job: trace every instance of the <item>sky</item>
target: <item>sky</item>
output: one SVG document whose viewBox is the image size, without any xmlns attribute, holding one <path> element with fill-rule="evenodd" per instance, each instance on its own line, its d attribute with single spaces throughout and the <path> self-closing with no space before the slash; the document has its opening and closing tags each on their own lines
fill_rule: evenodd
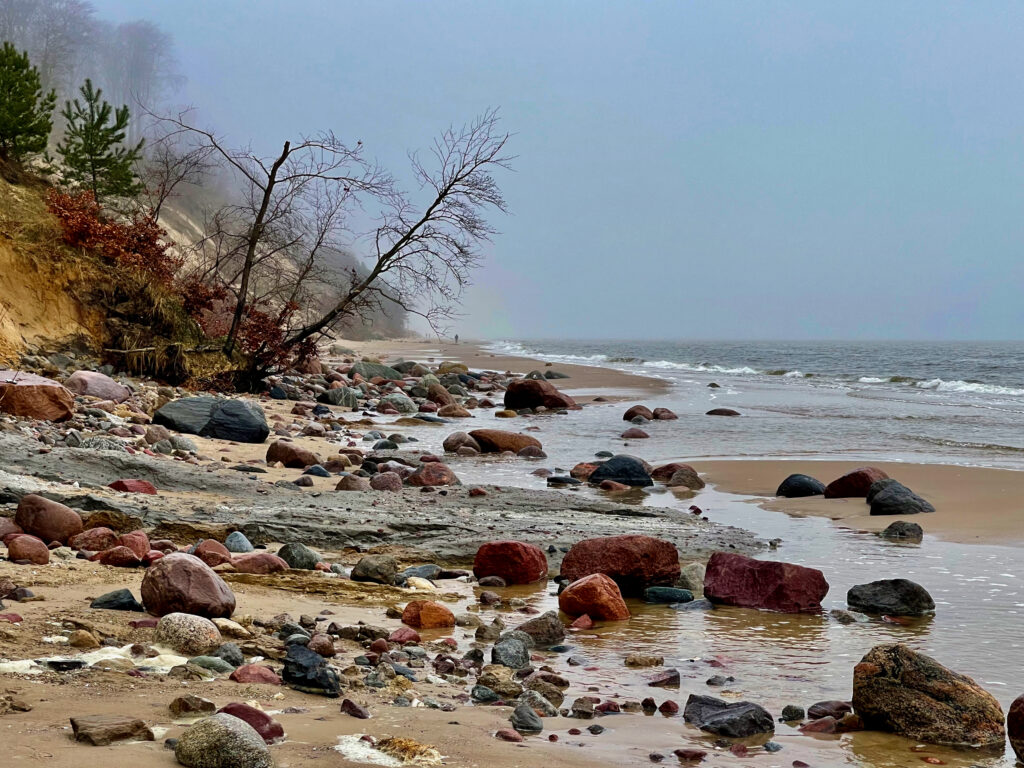
<svg viewBox="0 0 1024 768">
<path fill-rule="evenodd" d="M 370 153 L 411 186 L 406 151 L 427 146 L 440 130 L 498 106 L 516 158 L 514 172 L 499 175 L 510 213 L 492 219 L 498 231 L 452 330 L 466 338 L 781 339 L 1024 339 L 1024 4 L 1013 2 L 665 2 L 344 0 L 93 0 L 100 17 L 119 22 L 147 17 L 173 35 L 185 83 L 176 99 L 196 106 L 203 122 L 235 141 L 271 151 L 287 139 L 329 128 L 347 140 L 362 140 Z"/>
</svg>

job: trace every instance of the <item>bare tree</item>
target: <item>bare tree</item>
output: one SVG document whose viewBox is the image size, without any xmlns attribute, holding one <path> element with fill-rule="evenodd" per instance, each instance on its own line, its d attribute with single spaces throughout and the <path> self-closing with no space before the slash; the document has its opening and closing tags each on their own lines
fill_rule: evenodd
<svg viewBox="0 0 1024 768">
<path fill-rule="evenodd" d="M 216 167 L 213 148 L 208 145 L 194 142 L 190 134 L 179 129 L 163 130 L 159 124 L 146 138 L 144 153 L 135 171 L 145 186 L 142 196 L 155 217 L 158 218 L 165 203 L 177 195 L 180 187 L 200 184 Z M 152 116 L 150 112 L 144 110 L 144 114 Z"/>
</svg>

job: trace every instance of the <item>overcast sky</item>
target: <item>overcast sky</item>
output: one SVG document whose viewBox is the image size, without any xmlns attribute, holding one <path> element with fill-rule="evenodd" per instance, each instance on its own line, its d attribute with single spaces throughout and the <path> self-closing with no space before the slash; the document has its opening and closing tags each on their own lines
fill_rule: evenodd
<svg viewBox="0 0 1024 768">
<path fill-rule="evenodd" d="M 715 338 L 1024 338 L 1024 4 L 1013 2 L 620 2 L 555 2 L 267 0 L 93 0 L 102 17 L 117 21 L 148 17 L 173 35 L 186 83 L 179 98 L 198 107 L 205 122 L 234 139 L 274 150 L 286 138 L 327 128 L 365 145 L 403 178 L 406 149 L 426 146 L 438 130 L 497 105 L 513 138 L 517 172 L 500 177 L 512 215 L 495 220 L 500 232 L 470 290 L 458 329 L 464 337 Z"/>
</svg>

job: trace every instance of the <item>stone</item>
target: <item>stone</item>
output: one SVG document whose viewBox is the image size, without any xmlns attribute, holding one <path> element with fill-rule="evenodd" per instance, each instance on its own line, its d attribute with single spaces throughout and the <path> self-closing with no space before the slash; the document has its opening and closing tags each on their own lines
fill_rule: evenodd
<svg viewBox="0 0 1024 768">
<path fill-rule="evenodd" d="M 231 702 L 217 711 L 241 719 L 253 728 L 268 745 L 285 737 L 284 728 L 269 715 L 263 711 L 247 704 L 239 702 Z"/>
<path fill-rule="evenodd" d="M 86 742 L 95 746 L 106 746 L 117 741 L 130 740 L 138 741 L 142 740 L 153 741 L 155 737 L 153 733 L 142 720 L 131 716 L 113 715 L 94 715 L 70 718 L 75 741 Z"/>
<path fill-rule="evenodd" d="M 115 491 L 127 493 L 140 493 L 148 495 L 157 495 L 157 490 L 153 484 L 145 480 L 133 479 L 120 479 L 109 484 L 108 487 Z"/>
<path fill-rule="evenodd" d="M 976 746 L 1002 749 L 1006 736 L 1002 711 L 996 699 L 969 677 L 953 672 L 926 655 L 914 651 L 902 644 L 881 644 L 869 651 L 854 669 L 852 704 L 867 729 L 887 731 L 921 742 L 958 747 Z"/>
<path fill-rule="evenodd" d="M 184 613 L 171 613 L 161 617 L 156 627 L 155 642 L 169 647 L 178 653 L 189 656 L 199 655 L 220 645 L 222 640 L 219 630 L 208 618 Z"/>
<path fill-rule="evenodd" d="M 464 407 L 454 403 L 441 406 L 437 411 L 437 415 L 443 418 L 471 418 L 472 414 Z"/>
<path fill-rule="evenodd" d="M 404 624 L 417 629 L 447 628 L 455 626 L 455 616 L 446 606 L 433 601 L 415 600 L 409 602 L 403 611 L 401 619 Z"/>
<path fill-rule="evenodd" d="M 340 679 L 338 674 L 329 664 L 327 659 L 302 645 L 293 643 L 287 646 L 287 654 L 284 660 L 282 679 L 291 688 L 304 692 L 336 698 L 340 695 Z"/>
<path fill-rule="evenodd" d="M 368 492 L 372 490 L 369 479 L 361 476 L 348 474 L 341 477 L 336 487 L 337 491 L 353 491 Z"/>
<path fill-rule="evenodd" d="M 20 499 L 13 521 L 23 530 L 47 543 L 55 541 L 65 544 L 73 537 L 83 532 L 84 526 L 79 514 L 67 506 L 35 494 L 27 494 Z"/>
<path fill-rule="evenodd" d="M 24 562 L 36 565 L 45 565 L 49 563 L 50 555 L 48 547 L 42 540 L 27 534 L 15 534 L 7 542 L 9 560 L 16 562 Z"/>
<path fill-rule="evenodd" d="M 770 713 L 759 705 L 744 701 L 729 703 L 713 697 L 690 694 L 684 709 L 684 720 L 707 732 L 730 738 L 744 738 L 760 734 L 774 732 L 774 721 Z"/>
<path fill-rule="evenodd" d="M 659 673 L 647 681 L 648 687 L 669 688 L 677 688 L 680 686 L 681 678 L 679 671 L 676 669 L 669 669 Z"/>
<path fill-rule="evenodd" d="M 723 416 L 736 417 L 741 415 L 738 411 L 728 408 L 715 408 L 708 411 L 705 415 L 718 416 Z"/>
<path fill-rule="evenodd" d="M 274 670 L 262 665 L 253 663 L 241 666 L 235 669 L 228 678 L 232 681 L 245 684 L 259 684 L 282 685 L 281 679 Z"/>
<path fill-rule="evenodd" d="M 1019 761 L 1024 762 L 1024 696 L 1020 696 L 1013 701 L 1010 706 L 1007 715 L 1006 727 L 1008 738 L 1011 746 Z"/>
<path fill-rule="evenodd" d="M 515 743 L 524 742 L 524 737 L 513 729 L 507 728 L 502 729 L 498 729 L 495 733 L 495 738 L 503 741 Z"/>
<path fill-rule="evenodd" d="M 875 481 L 888 478 L 888 474 L 877 468 L 868 466 L 856 469 L 844 475 L 828 484 L 824 491 L 825 498 L 833 498 L 856 497 L 865 498 L 871 486 Z"/>
<path fill-rule="evenodd" d="M 610 480 L 634 487 L 647 487 L 653 485 L 653 481 L 644 462 L 635 457 L 624 454 L 620 454 L 612 457 L 598 465 L 590 474 L 586 481 L 594 485 L 598 485 L 605 480 Z"/>
<path fill-rule="evenodd" d="M 229 553 L 249 553 L 254 551 L 254 547 L 245 535 L 240 531 L 234 531 L 225 538 L 224 545 Z"/>
<path fill-rule="evenodd" d="M 68 420 L 74 414 L 74 398 L 71 392 L 56 381 L 22 371 L 0 370 L 0 411 L 21 418 L 56 422 Z"/>
<path fill-rule="evenodd" d="M 570 616 L 579 616 L 585 614 L 594 619 L 613 621 L 626 620 L 630 618 L 630 614 L 616 582 L 603 573 L 593 573 L 569 584 L 558 597 L 560 609 Z"/>
<path fill-rule="evenodd" d="M 11 534 L 19 534 L 26 532 L 10 518 L 6 517 L 0 517 L 0 541 L 1 541 Z"/>
<path fill-rule="evenodd" d="M 473 570 L 474 576 L 480 580 L 490 577 L 500 577 L 505 584 L 530 584 L 547 578 L 548 566 L 546 555 L 537 545 L 511 540 L 501 540 L 486 543 L 478 549 L 474 559 Z"/>
<path fill-rule="evenodd" d="M 442 445 L 444 451 L 450 453 L 457 453 L 460 448 L 470 448 L 478 453 L 481 452 L 481 448 L 475 439 L 465 432 L 455 432 L 446 437 Z"/>
<path fill-rule="evenodd" d="M 401 477 L 398 473 L 390 471 L 385 471 L 377 474 L 370 478 L 370 486 L 372 490 L 396 492 L 401 491 L 402 487 L 402 481 Z"/>
<path fill-rule="evenodd" d="M 621 433 L 620 438 L 625 439 L 646 439 L 650 437 L 648 433 L 636 427 L 632 427 L 625 430 Z"/>
<path fill-rule="evenodd" d="M 656 586 L 647 588 L 644 592 L 643 596 L 644 602 L 656 604 L 675 604 L 691 602 L 694 598 L 693 594 L 689 590 L 673 587 Z"/>
<path fill-rule="evenodd" d="M 97 561 L 104 565 L 115 567 L 136 567 L 142 565 L 143 561 L 133 549 L 127 546 L 119 545 L 101 553 Z"/>
<path fill-rule="evenodd" d="M 125 588 L 106 593 L 94 599 L 90 604 L 90 608 L 96 609 L 115 610 L 138 612 L 145 612 L 144 608 L 134 597 L 129 589 Z"/>
<path fill-rule="evenodd" d="M 905 486 L 897 482 L 893 482 L 874 494 L 870 503 L 870 512 L 871 516 L 892 515 L 908 515 L 922 513 L 930 513 L 935 511 L 934 506 Z"/>
<path fill-rule="evenodd" d="M 520 639 L 509 637 L 497 642 L 492 648 L 491 655 L 492 663 L 504 666 L 516 670 L 528 667 L 530 662 L 530 653 L 526 645 Z"/>
<path fill-rule="evenodd" d="M 399 627 L 388 636 L 388 641 L 392 643 L 402 644 L 411 643 L 419 643 L 421 639 L 420 635 L 414 630 L 408 627 Z"/>
<path fill-rule="evenodd" d="M 677 420 L 678 416 L 670 409 L 662 407 L 656 407 L 652 412 L 655 420 Z"/>
<path fill-rule="evenodd" d="M 254 552 L 249 554 L 235 555 L 232 560 L 235 570 L 240 573 L 259 574 L 263 575 L 287 571 L 290 567 L 286 561 L 276 555 L 266 552 Z"/>
<path fill-rule="evenodd" d="M 805 712 L 804 708 L 797 705 L 786 705 L 781 712 L 780 720 L 784 722 L 793 722 L 805 720 Z"/>
<path fill-rule="evenodd" d="M 919 542 L 923 539 L 923 530 L 921 526 L 916 523 L 899 520 L 892 523 L 885 529 L 878 534 L 880 537 L 896 541 Z"/>
<path fill-rule="evenodd" d="M 364 707 L 353 701 L 351 699 L 345 698 L 342 703 L 340 708 L 340 712 L 357 719 L 370 719 L 370 712 Z"/>
<path fill-rule="evenodd" d="M 682 567 L 680 574 L 675 583 L 676 587 L 690 591 L 695 596 L 703 593 L 704 581 L 706 570 L 705 564 L 700 562 L 694 562 Z"/>
<path fill-rule="evenodd" d="M 541 407 L 551 410 L 577 409 L 579 407 L 571 397 L 559 391 L 556 387 L 546 380 L 540 379 L 517 379 L 509 382 L 504 395 L 504 408 L 511 410 L 534 409 Z"/>
<path fill-rule="evenodd" d="M 194 724 L 184 731 L 178 739 L 174 749 L 175 757 L 179 763 L 187 768 L 275 768 L 267 743 L 254 728 L 242 719 L 226 713 L 217 713 Z"/>
<path fill-rule="evenodd" d="M 453 470 L 448 465 L 438 462 L 430 462 L 422 464 L 405 479 L 406 484 L 414 487 L 456 485 L 461 485 L 460 481 Z"/>
<path fill-rule="evenodd" d="M 635 405 L 626 410 L 622 418 L 625 421 L 632 421 L 635 417 L 639 416 L 648 421 L 654 420 L 655 416 L 651 410 L 645 406 L 641 405 Z"/>
<path fill-rule="evenodd" d="M 182 398 L 167 403 L 153 414 L 153 423 L 180 432 L 231 441 L 250 443 L 263 443 L 269 434 L 269 429 L 263 409 L 254 402 L 247 400 L 223 399 L 204 396 Z"/>
<path fill-rule="evenodd" d="M 393 585 L 398 572 L 398 563 L 393 557 L 386 555 L 366 555 L 357 562 L 351 573 L 351 581 L 368 582 L 387 585 Z"/>
<path fill-rule="evenodd" d="M 64 387 L 74 394 L 92 397 L 102 401 L 110 401 L 119 404 L 128 399 L 132 394 L 130 389 L 118 383 L 108 376 L 100 372 L 79 370 L 72 373 L 64 382 Z"/>
<path fill-rule="evenodd" d="M 556 645 L 562 642 L 565 638 L 565 629 L 556 611 L 550 611 L 520 624 L 516 629 L 527 634 L 533 639 L 536 646 L 541 647 Z"/>
<path fill-rule="evenodd" d="M 516 705 L 510 718 L 513 729 L 518 732 L 524 734 L 531 734 L 540 733 L 543 729 L 543 723 L 541 719 L 528 703 L 523 702 Z"/>
<path fill-rule="evenodd" d="M 92 650 L 100 647 L 100 643 L 93 634 L 86 630 L 82 629 L 75 629 L 68 637 L 68 646 L 82 650 Z"/>
<path fill-rule="evenodd" d="M 214 657 L 225 661 L 232 667 L 231 671 L 245 664 L 244 656 L 238 645 L 232 642 L 225 642 L 209 654 Z M 213 624 L 223 633 L 222 627 L 226 622 L 228 626 L 234 625 L 233 630 L 241 627 L 230 620 L 218 619 Z"/>
<path fill-rule="evenodd" d="M 390 381 L 403 381 L 403 376 L 399 371 L 392 367 L 383 364 L 366 361 L 359 361 L 352 365 L 349 371 L 349 376 L 354 379 L 358 376 L 368 381 L 374 378 L 381 378 Z"/>
<path fill-rule="evenodd" d="M 207 715 L 213 714 L 216 710 L 216 705 L 210 700 L 190 694 L 174 698 L 169 706 L 170 713 L 175 717 Z"/>
<path fill-rule="evenodd" d="M 283 545 L 277 552 L 277 556 L 286 562 L 290 568 L 301 570 L 315 570 L 317 563 L 321 562 L 321 558 L 319 554 L 304 544 L 294 542 Z"/>
<path fill-rule="evenodd" d="M 792 498 L 800 498 L 825 494 L 825 485 L 818 480 L 805 474 L 791 474 L 779 485 L 775 495 L 779 497 Z"/>
<path fill-rule="evenodd" d="M 481 453 L 500 453 L 506 451 L 516 453 L 528 446 L 543 447 L 540 441 L 531 436 L 502 430 L 486 429 L 472 430 L 469 435 L 477 444 Z"/>
<path fill-rule="evenodd" d="M 680 569 L 677 549 L 672 542 L 638 534 L 585 539 L 576 543 L 565 556 L 561 565 L 561 575 L 574 582 L 587 575 L 599 573 L 609 576 L 617 583 L 623 594 L 631 596 L 641 596 L 645 588 L 652 586 L 672 586 L 680 574 Z"/>
<path fill-rule="evenodd" d="M 94 527 L 86 530 L 70 538 L 68 544 L 72 549 L 94 552 L 106 550 L 116 545 L 118 534 L 106 527 Z"/>
<path fill-rule="evenodd" d="M 821 601 L 828 592 L 829 585 L 820 570 L 783 562 L 758 560 L 734 553 L 715 552 L 708 561 L 704 582 L 704 594 L 711 602 L 719 604 L 778 611 L 787 613 L 816 612 L 821 610 Z"/>
<path fill-rule="evenodd" d="M 234 671 L 234 667 L 224 660 L 218 657 L 207 655 L 200 655 L 189 659 L 187 663 L 189 667 L 196 667 L 207 670 L 216 674 L 226 674 Z"/>
<path fill-rule="evenodd" d="M 672 488 L 676 488 L 680 487 L 692 490 L 699 490 L 705 487 L 705 483 L 693 468 L 685 465 L 676 470 L 671 476 L 666 483 L 667 487 Z"/>
<path fill-rule="evenodd" d="M 876 581 L 852 587 L 847 594 L 847 602 L 850 609 L 866 613 L 883 614 L 895 616 L 917 616 L 934 612 L 935 604 L 931 596 L 922 586 L 905 579 L 889 579 Z"/>
<path fill-rule="evenodd" d="M 195 557 L 197 557 L 212 568 L 222 564 L 232 562 L 232 554 L 224 545 L 213 539 L 205 539 L 197 545 L 193 553 Z"/>
<path fill-rule="evenodd" d="M 844 716 L 852 711 L 852 704 L 848 702 L 836 700 L 829 700 L 816 703 L 807 709 L 807 718 L 815 720 L 827 717 L 831 717 L 838 721 Z"/>
<path fill-rule="evenodd" d="M 309 466 L 321 464 L 320 458 L 313 452 L 303 448 L 293 442 L 285 440 L 275 440 L 268 448 L 266 455 L 266 463 L 271 466 L 280 461 L 287 468 L 303 469 Z"/>
<path fill-rule="evenodd" d="M 235 609 L 235 596 L 220 576 L 199 559 L 184 553 L 172 553 L 159 560 L 149 567 L 143 579 L 141 590 L 143 604 L 150 613 L 159 616 L 177 612 L 188 613 L 207 618 L 229 618 Z"/>
<path fill-rule="evenodd" d="M 660 666 L 664 665 L 664 657 L 645 654 L 629 654 L 624 661 L 625 666 L 637 668 Z"/>
</svg>

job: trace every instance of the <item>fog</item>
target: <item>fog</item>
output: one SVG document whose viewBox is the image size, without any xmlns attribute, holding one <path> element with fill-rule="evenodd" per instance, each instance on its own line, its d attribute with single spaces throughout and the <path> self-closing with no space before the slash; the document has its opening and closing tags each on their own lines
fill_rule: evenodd
<svg viewBox="0 0 1024 768">
<path fill-rule="evenodd" d="M 1014 3 L 871 3 L 315 2 L 93 0 L 100 17 L 115 22 L 147 18 L 172 37 L 183 83 L 172 98 L 195 106 L 202 121 L 234 140 L 272 151 L 286 139 L 328 128 L 351 141 L 362 140 L 370 153 L 403 179 L 407 150 L 426 147 L 439 130 L 498 105 L 516 155 L 515 172 L 499 176 L 511 213 L 493 220 L 499 231 L 465 299 L 464 315 L 452 330 L 468 337 L 711 338 L 1021 338 L 1024 234 L 1024 80 L 1024 7 Z"/>
</svg>

